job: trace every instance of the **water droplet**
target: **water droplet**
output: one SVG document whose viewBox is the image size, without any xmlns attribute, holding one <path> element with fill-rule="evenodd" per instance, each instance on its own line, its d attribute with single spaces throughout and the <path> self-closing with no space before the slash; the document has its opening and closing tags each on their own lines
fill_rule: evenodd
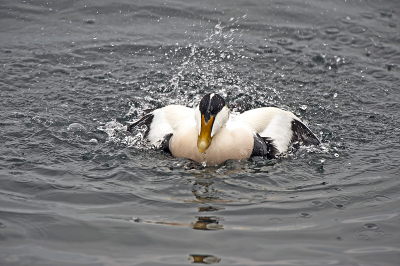
<svg viewBox="0 0 400 266">
<path fill-rule="evenodd" d="M 312 200 L 311 205 L 316 207 L 320 207 L 324 206 L 324 203 L 320 201 L 313 201 Z"/>
<path fill-rule="evenodd" d="M 74 123 L 70 124 L 67 128 L 67 130 L 73 132 L 86 131 L 86 129 L 82 124 L 78 123 Z"/>
<path fill-rule="evenodd" d="M 90 139 L 89 142 L 89 143 L 94 144 L 98 144 L 98 140 L 93 138 L 94 139 Z"/>
<path fill-rule="evenodd" d="M 300 213 L 299 216 L 303 218 L 310 218 L 312 215 L 308 213 Z"/>
<path fill-rule="evenodd" d="M 278 45 L 285 46 L 293 44 L 293 41 L 289 39 L 281 39 L 277 41 L 277 43 Z"/>
<path fill-rule="evenodd" d="M 311 59 L 315 62 L 318 63 L 324 63 L 325 61 L 325 55 L 318 54 L 316 55 Z"/>
<path fill-rule="evenodd" d="M 368 30 L 360 25 L 353 24 L 348 27 L 347 26 L 347 31 L 349 31 L 351 33 L 355 34 L 359 34 L 363 33 L 367 31 Z"/>
<path fill-rule="evenodd" d="M 269 221 L 272 223 L 282 223 L 282 220 L 278 218 L 271 218 Z"/>
<path fill-rule="evenodd" d="M 358 237 L 358 239 L 364 240 L 368 240 L 369 238 L 370 237 L 366 234 L 359 234 Z"/>
<path fill-rule="evenodd" d="M 395 69 L 395 65 L 393 64 L 387 64 L 386 66 L 388 71 L 391 71 L 394 67 Z"/>
<path fill-rule="evenodd" d="M 379 228 L 378 225 L 377 225 L 373 223 L 367 223 L 363 225 L 364 228 L 372 230 L 375 230 Z"/>
</svg>

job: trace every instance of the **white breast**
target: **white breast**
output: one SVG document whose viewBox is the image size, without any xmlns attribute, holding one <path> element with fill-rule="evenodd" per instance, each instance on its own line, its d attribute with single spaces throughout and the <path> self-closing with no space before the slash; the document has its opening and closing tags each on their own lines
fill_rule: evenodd
<svg viewBox="0 0 400 266">
<path fill-rule="evenodd" d="M 210 146 L 205 153 L 205 160 L 208 166 L 209 165 L 219 164 L 227 160 L 232 159 L 236 160 L 245 159 L 249 158 L 252 152 L 254 143 L 254 136 L 253 129 L 246 124 L 241 122 L 236 122 L 234 123 L 230 123 L 230 127 L 222 127 L 214 137 Z"/>
</svg>

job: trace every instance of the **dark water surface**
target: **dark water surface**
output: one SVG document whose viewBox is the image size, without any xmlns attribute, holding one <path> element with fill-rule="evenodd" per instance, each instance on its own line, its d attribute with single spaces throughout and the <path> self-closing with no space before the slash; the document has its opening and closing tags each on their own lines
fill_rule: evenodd
<svg viewBox="0 0 400 266">
<path fill-rule="evenodd" d="M 276 1 L 78 1 L 0 1 L 0 98 L 0 265 L 189 265 L 193 262 L 222 265 L 400 265 L 400 170 L 400 2 L 396 0 Z M 323 144 L 319 148 L 301 149 L 276 160 L 229 161 L 219 166 L 205 168 L 188 160 L 175 158 L 146 146 L 140 134 L 128 134 L 123 130 L 128 123 L 139 118 L 146 109 L 160 107 L 173 103 L 194 106 L 203 94 L 217 91 L 238 111 L 256 107 L 274 106 L 294 112 L 318 135 Z"/>
</svg>

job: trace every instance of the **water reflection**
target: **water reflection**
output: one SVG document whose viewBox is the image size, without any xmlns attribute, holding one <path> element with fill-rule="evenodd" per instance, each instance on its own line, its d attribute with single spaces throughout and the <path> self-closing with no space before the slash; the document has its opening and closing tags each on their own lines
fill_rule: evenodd
<svg viewBox="0 0 400 266">
<path fill-rule="evenodd" d="M 205 177 L 197 178 L 193 185 L 192 192 L 197 201 L 203 203 L 207 202 L 211 203 L 215 201 L 219 201 L 218 196 L 217 197 L 218 192 L 211 188 L 213 181 L 209 180 L 210 176 Z M 220 224 L 220 221 L 224 221 L 222 217 L 203 215 L 205 216 L 196 216 L 197 221 L 193 224 L 192 228 L 196 230 L 219 230 L 223 229 L 223 225 Z M 225 208 L 220 208 L 209 205 L 210 206 L 199 207 L 197 212 L 212 212 L 220 210 Z"/>
<path fill-rule="evenodd" d="M 192 192 L 194 196 L 198 202 L 205 203 L 220 202 L 216 194 L 218 194 L 209 187 L 214 183 L 209 180 L 210 176 L 203 177 L 197 178 L 193 188 Z M 192 228 L 196 230 L 224 230 L 223 225 L 219 222 L 224 220 L 222 217 L 212 216 L 196 216 L 197 221 L 193 224 Z M 192 263 L 199 263 L 208 264 L 219 263 L 222 259 L 213 255 L 195 254 L 189 254 L 188 260 Z M 198 212 L 202 213 L 207 212 L 212 212 L 219 211 L 225 208 L 215 207 L 210 205 L 206 206 L 198 207 Z"/>
<path fill-rule="evenodd" d="M 198 210 L 200 212 L 207 212 L 214 211 L 223 210 L 226 208 L 218 207 L 208 206 L 206 207 L 199 207 Z"/>
<path fill-rule="evenodd" d="M 212 216 L 208 217 L 197 217 L 196 216 L 197 220 L 193 225 L 192 228 L 196 230 L 221 230 L 223 229 L 223 225 L 220 225 L 219 222 L 222 219 L 219 217 Z"/>
<path fill-rule="evenodd" d="M 218 204 L 230 202 L 230 201 L 219 199 L 219 191 L 212 188 L 213 183 L 211 174 L 206 176 L 197 177 L 193 183 L 191 192 L 195 198 L 191 203 L 208 205 L 197 207 L 197 212 L 202 215 L 195 216 L 195 222 L 187 223 L 176 221 L 167 221 L 145 220 L 138 218 L 131 219 L 133 222 L 140 223 L 144 223 L 156 225 L 172 226 L 176 226 L 190 228 L 197 230 L 211 231 L 216 230 L 223 230 L 224 226 L 220 223 L 225 220 L 223 217 L 212 215 L 206 215 L 209 213 L 226 209 L 223 207 L 212 206 L 212 204 Z M 189 254 L 188 260 L 192 263 L 202 263 L 206 264 L 219 263 L 222 258 L 208 254 Z M 187 199 L 185 202 L 189 202 Z"/>
<path fill-rule="evenodd" d="M 221 260 L 222 259 L 215 256 L 211 255 L 190 254 L 188 258 L 188 260 L 192 263 L 201 263 L 208 264 L 219 263 Z"/>
</svg>

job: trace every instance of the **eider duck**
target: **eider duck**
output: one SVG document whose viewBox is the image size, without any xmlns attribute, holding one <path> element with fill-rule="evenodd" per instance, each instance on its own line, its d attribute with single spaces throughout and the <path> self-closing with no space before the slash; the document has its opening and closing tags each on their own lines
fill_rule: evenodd
<svg viewBox="0 0 400 266">
<path fill-rule="evenodd" d="M 136 122 L 128 126 L 128 131 L 133 132 L 135 128 L 146 125 L 147 129 L 144 136 L 150 143 L 163 150 L 169 152 L 174 156 L 187 158 L 208 165 L 215 165 L 220 164 L 230 159 L 239 160 L 245 159 L 255 156 L 261 156 L 271 159 L 286 151 L 291 143 L 309 146 L 321 144 L 317 138 L 293 113 L 273 107 L 258 108 L 235 115 L 231 114 L 222 97 L 217 94 L 211 93 L 204 96 L 196 108 L 191 108 L 179 105 L 171 105 L 152 111 Z"/>
</svg>

